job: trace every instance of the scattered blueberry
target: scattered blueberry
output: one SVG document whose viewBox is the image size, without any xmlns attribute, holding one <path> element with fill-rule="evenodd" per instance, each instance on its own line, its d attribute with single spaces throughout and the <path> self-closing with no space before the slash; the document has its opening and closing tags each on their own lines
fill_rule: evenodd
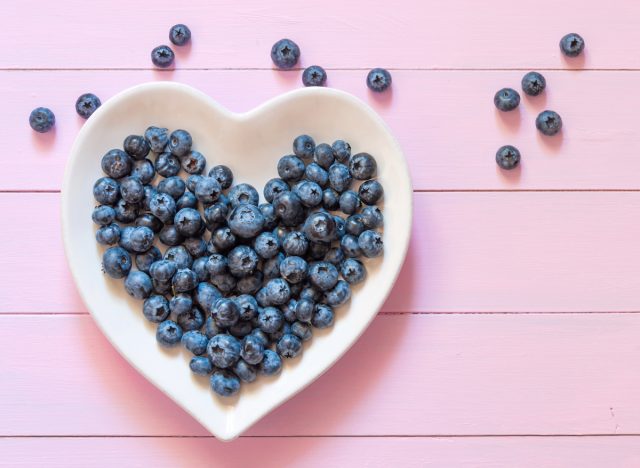
<svg viewBox="0 0 640 468">
<path fill-rule="evenodd" d="M 499 167 L 503 169 L 509 170 L 513 169 L 518 166 L 521 157 L 520 152 L 517 148 L 511 145 L 506 145 L 501 147 L 500 147 L 496 153 L 496 161 Z"/>
<path fill-rule="evenodd" d="M 543 92 L 546 87 L 546 81 L 543 75 L 537 72 L 533 71 L 526 74 L 522 79 L 521 83 L 523 92 L 530 96 L 537 96 Z"/>
<path fill-rule="evenodd" d="M 293 150 L 295 155 L 305 160 L 308 160 L 313 157 L 315 148 L 315 141 L 311 136 L 307 135 L 300 135 L 294 139 L 293 146 Z"/>
<path fill-rule="evenodd" d="M 288 69 L 292 68 L 297 64 L 300 54 L 300 49 L 296 43 L 289 39 L 281 39 L 272 46 L 271 53 L 271 58 L 276 67 L 283 69 Z"/>
<path fill-rule="evenodd" d="M 325 70 L 321 67 L 316 65 L 312 65 L 304 70 L 302 76 L 302 81 L 305 86 L 324 86 L 327 79 L 327 75 Z"/>
<path fill-rule="evenodd" d="M 184 46 L 190 41 L 191 37 L 191 31 L 186 25 L 182 24 L 177 24 L 171 27 L 169 37 L 171 42 L 175 45 L 180 46 Z"/>
<path fill-rule="evenodd" d="M 367 87 L 371 90 L 378 93 L 386 91 L 390 87 L 392 83 L 392 78 L 390 73 L 386 69 L 380 68 L 375 68 L 368 72 L 366 81 Z"/>
<path fill-rule="evenodd" d="M 536 119 L 536 128 L 543 134 L 547 136 L 553 136 L 557 134 L 562 128 L 563 124 L 560 115 L 553 111 L 549 110 L 545 110 L 538 115 Z"/>
<path fill-rule="evenodd" d="M 182 330 L 178 324 L 171 320 L 165 320 L 159 324 L 156 334 L 156 338 L 158 342 L 162 345 L 166 347 L 172 347 L 177 345 L 181 340 L 183 334 Z"/>
<path fill-rule="evenodd" d="M 511 111 L 517 108 L 520 102 L 520 96 L 516 90 L 509 88 L 503 88 L 496 93 L 494 97 L 494 103 L 497 109 L 501 111 L 506 112 Z"/>
<path fill-rule="evenodd" d="M 49 109 L 44 107 L 38 107 L 31 112 L 29 118 L 29 124 L 33 130 L 39 133 L 45 133 L 51 130 L 55 124 L 55 116 L 53 112 Z"/>
<path fill-rule="evenodd" d="M 170 46 L 162 45 L 157 47 L 152 50 L 151 55 L 152 62 L 156 67 L 163 68 L 168 68 L 173 64 L 174 60 L 174 53 Z"/>
<path fill-rule="evenodd" d="M 563 54 L 568 57 L 576 57 L 581 54 L 584 49 L 585 45 L 584 39 L 579 35 L 575 33 L 570 33 L 562 37 L 560 41 L 560 48 Z"/>
</svg>

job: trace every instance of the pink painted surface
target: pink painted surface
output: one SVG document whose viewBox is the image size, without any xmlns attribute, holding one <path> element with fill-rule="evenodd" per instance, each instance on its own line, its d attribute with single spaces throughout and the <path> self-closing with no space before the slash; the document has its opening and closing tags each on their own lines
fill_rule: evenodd
<svg viewBox="0 0 640 468">
<path fill-rule="evenodd" d="M 0 236 L 0 466 L 244 466 L 259 463 L 263 466 L 560 467 L 639 466 L 640 390 L 638 333 L 640 329 L 639 210 L 640 139 L 637 126 L 640 3 L 624 0 L 586 4 L 577 0 L 528 2 L 463 0 L 342 2 L 326 0 L 321 7 L 291 0 L 194 0 L 178 7 L 175 1 L 105 2 L 30 0 L 0 3 L 5 40 L 0 66 L 0 98 L 4 117 L 0 131 L 5 151 L 0 179 L 0 193 L 0 202 L 4 221 Z M 62 255 L 58 215 L 59 193 L 60 183 L 67 153 L 82 122 L 72 108 L 77 95 L 91 90 L 106 99 L 127 86 L 151 80 L 176 80 L 198 87 L 234 111 L 245 111 L 282 92 L 300 86 L 300 72 L 273 72 L 267 51 L 283 35 L 297 40 L 303 49 L 302 66 L 317 63 L 329 69 L 329 85 L 355 94 L 373 106 L 389 124 L 407 153 L 417 194 L 413 243 L 399 283 L 376 321 L 353 350 L 319 381 L 250 430 L 250 437 L 225 445 L 205 437 L 205 431 L 132 370 L 99 333 L 76 295 Z M 498 115 L 491 104 L 494 91 L 503 86 L 517 87 L 522 74 L 530 69 L 542 69 L 550 84 L 545 96 L 524 100 L 518 112 Z M 178 51 L 176 72 L 150 70 L 149 50 L 167 39 L 168 26 L 179 21 L 188 23 L 194 34 L 193 46 Z M 556 109 L 566 121 L 562 136 L 551 140 L 538 137 L 533 125 L 534 115 L 543 108 Z M 46 104 L 55 110 L 59 126 L 53 134 L 36 135 L 25 125 L 30 109 Z M 393 70 L 393 92 L 373 97 L 363 85 L 367 68 L 382 65 Z M 522 169 L 504 175 L 492 161 L 497 147 L 510 142 L 523 151 Z M 559 54 L 558 39 L 571 30 L 587 38 L 585 57 L 568 61 Z"/>
</svg>

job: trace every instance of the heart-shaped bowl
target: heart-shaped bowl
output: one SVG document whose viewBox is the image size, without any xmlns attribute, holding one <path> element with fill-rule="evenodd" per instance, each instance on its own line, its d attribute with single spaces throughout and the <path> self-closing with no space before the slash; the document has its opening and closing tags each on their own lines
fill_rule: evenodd
<svg viewBox="0 0 640 468">
<path fill-rule="evenodd" d="M 182 407 L 219 439 L 233 439 L 270 411 L 287 400 L 327 370 L 355 342 L 378 312 L 396 280 L 407 251 L 412 223 L 412 190 L 408 169 L 400 147 L 380 117 L 360 100 L 344 92 L 323 88 L 306 88 L 283 94 L 244 114 L 232 113 L 198 90 L 182 84 L 159 82 L 139 85 L 126 90 L 104 103 L 84 125 L 77 137 L 67 164 L 62 192 L 62 227 L 66 256 L 80 295 L 101 330 L 125 359 L 150 381 Z M 208 162 L 207 170 L 214 165 L 225 164 L 233 170 L 235 183 L 251 183 L 260 193 L 266 181 L 277 176 L 276 164 L 281 156 L 292 152 L 292 140 L 299 134 L 310 134 L 318 142 L 332 142 L 338 138 L 350 142 L 354 153 L 367 151 L 377 159 L 379 179 L 384 187 L 384 256 L 365 262 L 368 272 L 367 280 L 354 288 L 351 301 L 336 310 L 335 326 L 324 330 L 314 330 L 314 337 L 306 343 L 301 357 L 285 361 L 281 375 L 271 377 L 261 376 L 252 384 L 243 384 L 238 397 L 224 399 L 216 396 L 209 387 L 209 379 L 193 375 L 189 368 L 189 353 L 181 347 L 168 350 L 159 346 L 155 338 L 155 326 L 143 318 L 141 301 L 134 300 L 125 293 L 122 281 L 109 278 L 101 270 L 101 258 L 105 249 L 96 243 L 91 214 L 95 204 L 92 194 L 93 183 L 102 175 L 100 160 L 110 148 L 121 148 L 124 138 L 130 134 L 142 134 L 149 125 L 188 130 L 193 136 L 194 148 L 204 154 Z"/>
</svg>

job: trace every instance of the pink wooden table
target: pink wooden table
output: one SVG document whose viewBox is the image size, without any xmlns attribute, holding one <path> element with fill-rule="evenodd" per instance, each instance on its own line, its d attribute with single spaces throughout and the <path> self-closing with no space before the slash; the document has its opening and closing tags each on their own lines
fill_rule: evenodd
<svg viewBox="0 0 640 468">
<path fill-rule="evenodd" d="M 218 0 L 116 2 L 112 1 L 1 1 L 4 46 L 0 58 L 2 169 L 0 173 L 0 372 L 0 466 L 85 466 L 542 467 L 640 467 L 640 118 L 639 2 L 630 0 L 515 2 L 511 0 L 358 1 Z M 303 50 L 302 65 L 319 64 L 328 69 L 329 85 L 355 94 L 377 109 L 396 134 L 409 157 L 415 191 L 415 224 L 411 250 L 397 286 L 370 330 L 332 370 L 233 443 L 219 443 L 160 392 L 137 375 L 100 334 L 75 291 L 62 253 L 59 213 L 61 175 L 70 146 L 82 122 L 73 111 L 76 96 L 89 90 L 106 99 L 127 86 L 151 80 L 174 80 L 197 86 L 234 111 L 246 111 L 268 98 L 300 86 L 300 71 L 282 73 L 271 70 L 269 46 L 284 35 L 295 39 Z M 532 68 L 543 72 L 549 81 L 546 96 L 524 100 L 518 112 L 499 116 L 492 104 L 493 93 L 502 86 L 518 87 L 522 74 Z M 152 70 L 148 51 L 167 40 L 168 27 L 177 22 L 187 22 L 194 34 L 192 47 L 178 51 L 176 72 Z M 541 139 L 532 122 L 542 108 L 556 109 L 566 121 L 562 137 Z M 384 65 L 393 72 L 393 92 L 376 99 L 363 84 L 367 68 Z M 58 121 L 55 133 L 37 136 L 26 124 L 29 111 L 40 104 L 53 108 Z M 521 169 L 505 175 L 492 160 L 497 146 L 513 143 L 524 153 Z M 584 57 L 569 62 L 559 54 L 558 39 L 571 30 L 584 35 L 588 46 Z"/>
</svg>

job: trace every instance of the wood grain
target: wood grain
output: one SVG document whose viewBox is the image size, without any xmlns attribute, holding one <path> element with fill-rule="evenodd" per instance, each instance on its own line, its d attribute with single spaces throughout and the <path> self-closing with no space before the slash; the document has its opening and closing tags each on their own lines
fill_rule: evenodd
<svg viewBox="0 0 640 468">
<path fill-rule="evenodd" d="M 581 190 L 638 189 L 640 142 L 637 137 L 636 113 L 640 105 L 640 93 L 625 94 L 624 99 L 612 99 L 610 92 L 593 92 L 598 89 L 609 90 L 633 89 L 640 78 L 640 73 L 596 72 L 545 72 L 549 85 L 544 95 L 536 98 L 524 97 L 518 111 L 510 113 L 497 112 L 492 102 L 494 93 L 505 85 L 518 88 L 523 73 L 519 71 L 395 71 L 393 93 L 378 98 L 366 90 L 363 71 L 331 71 L 328 85 L 355 94 L 381 114 L 401 143 L 409 163 L 415 190 Z M 301 86 L 299 72 L 281 73 L 273 71 L 177 71 L 171 74 L 151 71 L 98 71 L 0 72 L 0 98 L 7 114 L 14 116 L 0 132 L 13 142 L 11 157 L 5 158 L 0 176 L 0 190 L 59 190 L 68 153 L 83 121 L 75 114 L 74 102 L 81 93 L 91 91 L 106 99 L 132 85 L 159 79 L 171 79 L 192 85 L 204 91 L 232 110 L 239 112 L 246 111 L 279 94 Z M 38 135 L 26 124 L 30 110 L 39 105 L 51 106 L 57 117 L 57 128 L 54 134 Z M 552 138 L 541 136 L 535 128 L 535 116 L 545 108 L 556 109 L 565 120 L 562 134 Z M 521 150 L 523 157 L 521 168 L 511 172 L 502 171 L 495 165 L 495 151 L 504 144 L 513 144 Z M 274 155 L 274 164 L 281 155 Z"/>
<path fill-rule="evenodd" d="M 326 1 L 321 7 L 288 0 L 248 0 L 241 2 L 194 0 L 179 6 L 169 0 L 143 0 L 133 5 L 124 2 L 67 0 L 63 4 L 33 0 L 2 3 L 0 9 L 5 25 L 5 44 L 2 67 L 10 68 L 151 68 L 150 53 L 153 47 L 167 42 L 170 25 L 181 21 L 189 24 L 193 32 L 192 47 L 176 51 L 178 67 L 217 68 L 272 68 L 269 51 L 273 43 L 284 36 L 298 41 L 302 51 L 301 67 L 316 64 L 331 68 L 370 68 L 376 66 L 395 68 L 547 68 L 583 67 L 606 68 L 640 68 L 640 58 L 637 53 L 636 3 L 626 0 L 582 3 L 573 1 L 538 0 L 534 5 L 526 3 L 516 6 L 511 0 L 433 0 L 425 4 L 412 0 L 353 2 Z M 587 41 L 586 54 L 582 60 L 565 61 L 558 48 L 559 39 L 568 32 L 580 32 Z"/>
<path fill-rule="evenodd" d="M 265 468 L 300 467 L 308 468 L 349 467 L 385 468 L 402 462 L 402 468 L 436 468 L 449 467 L 472 468 L 564 468 L 571 466 L 594 468 L 613 466 L 620 468 L 636 468 L 640 463 L 640 437 L 546 437 L 526 438 L 520 437 L 444 438 L 244 438 L 226 445 L 211 438 L 142 438 L 0 439 L 0 451 L 3 455 L 0 465 L 12 468 L 42 466 L 61 468 L 112 467 L 116 466 L 169 468 L 184 467 L 196 468 L 200 467 L 219 468 L 258 466 Z"/>
<path fill-rule="evenodd" d="M 640 358 L 640 348 L 637 344 L 640 314 L 418 315 L 380 315 L 345 357 L 307 389 L 263 419 L 246 434 L 255 436 L 330 435 L 362 436 L 528 434 L 640 434 L 640 383 L 636 364 Z M 0 368 L 4 370 L 0 388 L 0 436 L 101 435 L 133 435 L 164 436 L 207 435 L 205 430 L 130 367 L 104 339 L 89 316 L 5 316 L 0 317 Z"/>
<path fill-rule="evenodd" d="M 389 312 L 607 312 L 640 310 L 640 277 L 637 273 L 640 255 L 636 240 L 640 237 L 640 227 L 633 214 L 640 209 L 640 193 L 584 192 L 475 193 L 415 193 L 413 237 L 405 264 L 396 285 L 382 311 Z M 13 220 L 0 230 L 0 245 L 4 246 L 3 265 L 10 273 L 0 283 L 0 313 L 39 313 L 84 312 L 85 308 L 76 292 L 63 255 L 59 219 L 59 194 L 6 194 L 0 194 L 0 210 L 11 211 Z M 46 281 L 34 281 L 35 271 Z"/>
</svg>

